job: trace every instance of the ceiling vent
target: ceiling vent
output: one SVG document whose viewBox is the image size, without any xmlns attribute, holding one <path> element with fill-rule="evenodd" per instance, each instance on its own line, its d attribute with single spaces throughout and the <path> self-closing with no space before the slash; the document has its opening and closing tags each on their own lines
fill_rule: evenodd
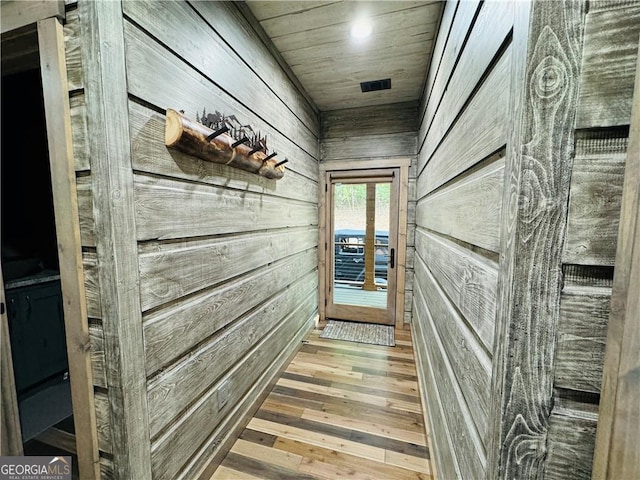
<svg viewBox="0 0 640 480">
<path fill-rule="evenodd" d="M 389 78 L 387 79 L 379 80 L 363 82 L 360 83 L 361 90 L 363 93 L 380 90 L 389 89 L 391 88 L 391 79 Z"/>
</svg>

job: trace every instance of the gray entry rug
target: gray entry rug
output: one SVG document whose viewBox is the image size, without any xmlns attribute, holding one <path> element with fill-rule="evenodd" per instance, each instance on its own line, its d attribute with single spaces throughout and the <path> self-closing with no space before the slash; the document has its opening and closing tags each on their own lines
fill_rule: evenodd
<svg viewBox="0 0 640 480">
<path fill-rule="evenodd" d="M 342 340 L 354 342 L 386 346 L 395 346 L 394 326 L 354 322 L 329 320 L 321 333 L 320 338 Z"/>
</svg>

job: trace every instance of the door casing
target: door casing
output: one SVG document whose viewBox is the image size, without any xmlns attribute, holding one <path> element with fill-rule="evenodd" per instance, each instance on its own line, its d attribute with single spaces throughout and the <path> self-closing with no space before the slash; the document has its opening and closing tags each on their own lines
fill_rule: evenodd
<svg viewBox="0 0 640 480">
<path fill-rule="evenodd" d="M 327 289 L 332 281 L 332 267 L 330 263 L 329 238 L 331 227 L 329 220 L 330 210 L 329 193 L 330 187 L 329 177 L 331 173 L 345 173 L 371 170 L 398 169 L 399 184 L 398 201 L 398 224 L 396 258 L 396 272 L 397 278 L 395 299 L 393 303 L 395 312 L 395 328 L 402 328 L 404 323 L 405 282 L 406 268 L 408 198 L 408 178 L 411 159 L 407 157 L 367 160 L 328 161 L 320 164 L 319 207 L 319 246 L 318 251 L 319 273 L 319 314 L 321 323 L 327 321 L 327 311 L 326 307 L 328 303 Z"/>
</svg>

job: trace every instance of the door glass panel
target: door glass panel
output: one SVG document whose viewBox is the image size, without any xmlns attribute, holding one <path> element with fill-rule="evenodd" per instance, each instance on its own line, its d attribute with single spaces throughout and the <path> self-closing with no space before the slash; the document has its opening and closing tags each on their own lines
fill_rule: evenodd
<svg viewBox="0 0 640 480">
<path fill-rule="evenodd" d="M 364 306 L 385 309 L 387 305 L 387 277 L 389 242 L 390 183 L 336 183 L 333 190 L 334 252 L 333 304 Z"/>
</svg>

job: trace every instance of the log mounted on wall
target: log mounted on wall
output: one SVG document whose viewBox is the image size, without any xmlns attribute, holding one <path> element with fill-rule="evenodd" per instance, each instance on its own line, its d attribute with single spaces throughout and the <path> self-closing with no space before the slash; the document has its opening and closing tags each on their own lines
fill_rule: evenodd
<svg viewBox="0 0 640 480">
<path fill-rule="evenodd" d="M 166 116 L 165 141 L 166 146 L 197 157 L 206 161 L 225 164 L 263 176 L 270 179 L 281 179 L 284 175 L 285 169 L 283 165 L 284 161 L 280 162 L 272 155 L 268 155 L 261 151 L 256 151 L 250 147 L 233 139 L 229 134 L 221 133 L 213 138 L 207 139 L 215 132 L 210 128 L 188 118 L 179 112 L 172 109 L 167 109 Z"/>
</svg>

